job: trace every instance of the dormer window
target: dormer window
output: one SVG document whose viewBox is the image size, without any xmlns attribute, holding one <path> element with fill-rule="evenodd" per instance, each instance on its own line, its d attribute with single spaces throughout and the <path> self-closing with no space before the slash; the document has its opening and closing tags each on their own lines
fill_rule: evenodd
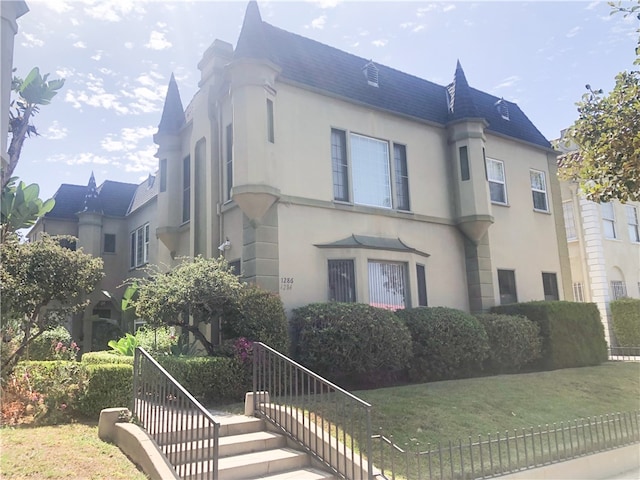
<svg viewBox="0 0 640 480">
<path fill-rule="evenodd" d="M 362 70 L 367 80 L 367 83 L 372 86 L 377 87 L 379 86 L 378 79 L 378 69 L 372 61 L 371 59 L 363 68 Z"/>
<path fill-rule="evenodd" d="M 497 110 L 501 117 L 505 120 L 510 120 L 508 106 L 506 101 L 502 98 L 501 99 L 497 101 L 494 105 L 496 106 Z"/>
</svg>

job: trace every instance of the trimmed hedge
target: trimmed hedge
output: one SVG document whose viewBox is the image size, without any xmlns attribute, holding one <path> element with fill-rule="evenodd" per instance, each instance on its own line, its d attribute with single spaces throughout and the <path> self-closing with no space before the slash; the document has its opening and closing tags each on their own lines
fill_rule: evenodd
<svg viewBox="0 0 640 480">
<path fill-rule="evenodd" d="M 28 348 L 27 359 L 33 361 L 43 361 L 56 360 L 55 350 L 55 346 L 60 342 L 67 346 L 69 345 L 72 339 L 71 335 L 67 329 L 61 325 L 50 330 L 45 331 L 38 337 L 29 344 Z"/>
<path fill-rule="evenodd" d="M 607 346 L 604 334 L 604 329 L 596 304 L 561 301 L 535 301 L 493 307 L 491 312 L 512 315 L 524 315 L 539 326 L 542 343 L 542 354 L 540 359 L 533 364 L 534 368 L 545 370 L 597 365 L 607 360 Z"/>
<path fill-rule="evenodd" d="M 82 355 L 81 361 L 86 364 L 126 364 L 133 365 L 134 357 L 130 356 L 120 355 L 116 353 L 112 353 L 109 351 L 97 351 L 95 352 L 87 352 Z"/>
<path fill-rule="evenodd" d="M 110 363 L 112 364 L 91 364 L 87 365 L 88 378 L 84 393 L 79 397 L 77 409 L 80 414 L 97 420 L 102 409 L 116 407 L 130 407 L 132 399 L 133 367 L 132 365 Z"/>
<path fill-rule="evenodd" d="M 251 390 L 251 369 L 235 359 L 224 357 L 187 357 L 165 356 L 157 358 L 158 362 L 187 390 L 202 403 L 208 406 L 218 403 L 242 401 L 246 392 Z"/>
<path fill-rule="evenodd" d="M 610 304 L 612 317 L 613 330 L 619 347 L 640 347 L 640 299 L 624 298 L 613 300 Z"/>
<path fill-rule="evenodd" d="M 293 357 L 306 367 L 330 380 L 349 387 L 362 386 L 382 386 L 398 379 L 407 366 L 411 356 L 411 337 L 409 331 L 393 312 L 363 304 L 334 302 L 312 304 L 293 310 L 291 318 Z"/>
<path fill-rule="evenodd" d="M 258 341 L 266 344 L 282 353 L 287 353 L 289 349 L 288 322 L 282 302 L 279 296 L 255 286 L 246 286 L 240 294 L 239 309 L 224 314 L 221 324 L 222 333 L 226 339 L 234 339 L 243 337 L 250 341 Z"/>
<path fill-rule="evenodd" d="M 416 308 L 396 311 L 397 316 L 406 324 L 410 332 L 413 344 L 413 359 L 409 368 L 409 376 L 414 381 L 430 381 L 459 378 L 472 375 L 482 369 L 482 365 L 488 354 L 489 350 L 487 335 L 482 325 L 474 316 L 459 310 L 443 307 Z"/>
<path fill-rule="evenodd" d="M 524 316 L 516 316 L 497 314 L 478 314 L 476 316 L 484 328 L 487 335 L 490 349 L 488 358 L 485 363 L 486 369 L 494 373 L 514 373 L 519 371 L 525 366 L 541 357 L 541 339 L 539 335 L 540 328 Z"/>
</svg>

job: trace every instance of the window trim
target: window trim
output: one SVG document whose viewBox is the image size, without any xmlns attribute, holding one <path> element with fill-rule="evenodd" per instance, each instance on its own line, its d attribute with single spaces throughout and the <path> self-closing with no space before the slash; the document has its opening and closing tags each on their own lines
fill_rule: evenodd
<svg viewBox="0 0 640 480">
<path fill-rule="evenodd" d="M 541 170 L 534 169 L 530 169 L 530 183 L 532 194 L 533 207 L 534 211 L 538 212 L 542 212 L 549 213 L 549 202 L 547 185 L 545 172 Z M 535 200 L 535 193 L 539 193 L 544 194 L 545 205 L 545 209 L 541 209 L 536 207 Z M 544 189 L 542 190 L 535 187 L 534 188 L 532 176 L 533 173 L 540 174 L 542 179 Z"/>
<path fill-rule="evenodd" d="M 150 238 L 150 225 L 148 222 L 133 230 L 130 234 L 130 269 L 138 268 L 148 263 L 149 262 Z M 140 248 L 142 248 L 142 253 L 138 252 Z"/>
<path fill-rule="evenodd" d="M 487 179 L 489 186 L 490 201 L 493 204 L 508 206 L 508 194 L 506 184 L 506 171 L 504 161 L 488 157 L 485 160 L 485 164 Z M 501 185 L 504 198 L 504 203 L 498 200 L 494 200 L 491 194 L 491 185 L 492 183 L 497 185 Z M 503 180 L 491 178 L 491 169 L 488 165 L 490 161 L 501 166 L 501 169 Z"/>
</svg>

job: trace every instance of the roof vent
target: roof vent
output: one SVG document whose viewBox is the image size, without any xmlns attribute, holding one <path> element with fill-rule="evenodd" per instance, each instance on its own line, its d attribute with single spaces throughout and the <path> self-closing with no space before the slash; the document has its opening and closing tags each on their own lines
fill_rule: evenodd
<svg viewBox="0 0 640 480">
<path fill-rule="evenodd" d="M 504 99 L 504 98 L 499 99 L 494 105 L 496 106 L 498 112 L 504 120 L 510 120 L 508 107 L 507 103 Z"/>
<path fill-rule="evenodd" d="M 375 87 L 379 87 L 378 78 L 378 69 L 375 65 L 371 59 L 363 68 L 362 70 L 367 80 L 368 84 Z"/>
</svg>

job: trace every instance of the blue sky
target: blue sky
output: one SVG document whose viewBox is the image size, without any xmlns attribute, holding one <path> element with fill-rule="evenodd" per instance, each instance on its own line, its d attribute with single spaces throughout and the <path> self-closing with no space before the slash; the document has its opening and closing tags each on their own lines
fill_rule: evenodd
<svg viewBox="0 0 640 480">
<path fill-rule="evenodd" d="M 61 183 L 86 184 L 93 170 L 98 184 L 107 179 L 138 183 L 158 168 L 152 137 L 160 120 L 164 96 L 171 73 L 175 74 L 185 108 L 198 88 L 199 72 L 196 66 L 206 48 L 217 38 L 236 44 L 247 1 L 42 0 L 26 0 L 31 11 L 20 19 L 14 58 L 17 73 L 24 77 L 34 65 L 53 78 L 66 78 L 66 84 L 50 105 L 43 108 L 34 121 L 42 136 L 26 140 L 16 175 L 28 183 L 39 183 L 42 198 L 51 198 Z M 258 1 L 263 20 L 275 26 L 446 86 L 452 80 L 456 62 L 459 58 L 471 86 L 517 103 L 548 139 L 554 138 L 577 117 L 575 104 L 585 91 L 585 83 L 609 92 L 619 71 L 632 69 L 638 24 L 636 17 L 611 16 L 607 2 L 493 1 L 380 2 L 372 1 L 311 0 L 307 1 Z"/>
</svg>

